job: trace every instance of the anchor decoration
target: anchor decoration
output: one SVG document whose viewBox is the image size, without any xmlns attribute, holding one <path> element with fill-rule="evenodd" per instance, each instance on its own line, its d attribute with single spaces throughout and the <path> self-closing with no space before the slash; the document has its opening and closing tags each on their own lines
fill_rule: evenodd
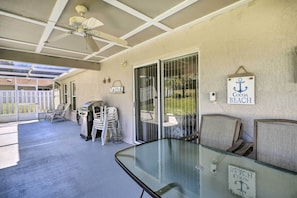
<svg viewBox="0 0 297 198">
<path fill-rule="evenodd" d="M 241 197 L 246 198 L 256 198 L 256 172 L 252 171 L 239 167 L 233 165 L 229 165 L 228 168 L 228 187 L 231 193 L 238 195 Z"/>
<path fill-rule="evenodd" d="M 230 104 L 255 104 L 255 91 L 254 93 L 255 87 L 255 77 L 253 74 L 246 71 L 242 65 L 241 67 L 239 67 L 235 74 L 229 75 L 227 79 L 227 103 Z M 238 73 L 241 69 L 245 71 L 244 73 Z"/>
<path fill-rule="evenodd" d="M 241 180 L 237 181 L 234 182 L 234 183 L 236 186 L 239 182 L 240 186 L 237 190 L 238 190 L 238 191 L 241 195 L 241 196 L 245 195 L 250 188 L 248 185 L 248 184 L 245 183 Z"/>
<path fill-rule="evenodd" d="M 245 86 L 245 89 L 242 89 L 242 84 L 246 83 L 245 82 L 242 78 L 238 78 L 238 81 L 235 83 L 239 84 L 239 88 L 237 91 L 235 86 L 234 88 L 233 86 L 233 90 L 240 93 L 244 92 L 248 90 L 248 86 Z"/>
</svg>

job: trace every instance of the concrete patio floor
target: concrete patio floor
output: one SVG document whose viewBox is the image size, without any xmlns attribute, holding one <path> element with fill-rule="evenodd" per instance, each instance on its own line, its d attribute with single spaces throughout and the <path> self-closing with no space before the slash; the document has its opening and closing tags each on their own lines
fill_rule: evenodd
<svg viewBox="0 0 297 198">
<path fill-rule="evenodd" d="M 139 197 L 142 190 L 122 169 L 114 160 L 114 156 L 115 152 L 131 145 L 124 143 L 116 143 L 109 142 L 102 147 L 99 139 L 94 142 L 90 141 L 86 141 L 80 137 L 80 127 L 75 122 L 69 121 L 55 121 L 52 125 L 49 121 L 43 120 L 29 123 L 16 123 L 0 124 L 0 197 L 12 198 L 17 197 L 27 198 L 28 197 L 55 197 L 80 198 L 84 197 L 88 198 L 99 197 L 106 198 Z M 142 197 L 150 197 L 147 193 Z"/>
</svg>

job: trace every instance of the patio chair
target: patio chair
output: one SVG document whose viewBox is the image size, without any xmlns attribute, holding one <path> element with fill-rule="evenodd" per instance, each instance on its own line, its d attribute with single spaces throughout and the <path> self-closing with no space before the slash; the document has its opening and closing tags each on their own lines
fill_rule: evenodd
<svg viewBox="0 0 297 198">
<path fill-rule="evenodd" d="M 60 119 L 65 120 L 65 115 L 69 108 L 70 104 L 69 102 L 68 104 L 66 104 L 64 105 L 64 109 L 61 111 L 54 111 L 50 116 L 51 123 L 53 123 L 53 120 L 56 119 Z"/>
<path fill-rule="evenodd" d="M 297 120 L 275 119 L 258 119 L 254 121 L 254 146 L 255 144 L 254 152 L 256 160 L 271 164 L 280 167 L 297 172 L 297 168 Z"/>
<path fill-rule="evenodd" d="M 189 141 L 194 141 L 203 145 L 223 150 L 227 151 L 232 152 L 236 151 L 243 143 L 243 139 L 240 139 L 241 133 L 241 120 L 242 119 L 226 115 L 218 114 L 207 114 L 203 115 L 202 114 L 200 132 L 197 132 L 188 136 L 180 138 Z"/>
<path fill-rule="evenodd" d="M 110 138 L 117 133 L 117 129 L 119 125 L 119 123 L 117 109 L 116 107 L 110 107 L 103 106 L 99 107 L 101 108 L 99 112 L 98 113 L 97 112 L 93 121 L 92 134 L 92 141 L 94 142 L 97 135 L 97 130 L 101 130 L 101 139 L 102 145 L 104 145 L 106 141 L 107 137 L 107 132 L 108 130 L 112 130 L 112 132 L 110 134 Z"/>
<path fill-rule="evenodd" d="M 50 119 L 52 114 L 54 113 L 58 113 L 57 114 L 62 112 L 64 108 L 64 104 L 58 104 L 57 108 L 53 110 L 49 110 L 47 111 L 45 116 L 45 120 Z"/>
</svg>

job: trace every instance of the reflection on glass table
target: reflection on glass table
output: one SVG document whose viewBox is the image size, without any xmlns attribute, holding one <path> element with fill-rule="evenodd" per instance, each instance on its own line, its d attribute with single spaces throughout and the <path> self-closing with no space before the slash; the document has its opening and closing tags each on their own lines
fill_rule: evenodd
<svg viewBox="0 0 297 198">
<path fill-rule="evenodd" d="M 267 197 L 271 198 L 288 197 L 297 197 L 297 173 L 255 161 L 255 160 L 223 151 L 217 150 L 200 145 L 176 139 L 162 139 L 160 140 L 133 146 L 122 150 L 115 154 L 115 159 L 120 166 L 149 194 L 153 197 L 183 198 L 200 197 L 204 198 L 215 197 L 223 198 L 242 197 Z"/>
</svg>

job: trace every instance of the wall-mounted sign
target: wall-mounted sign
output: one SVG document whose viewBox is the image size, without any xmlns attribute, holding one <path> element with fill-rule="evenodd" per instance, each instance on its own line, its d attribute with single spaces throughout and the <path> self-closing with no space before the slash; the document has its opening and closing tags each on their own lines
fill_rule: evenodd
<svg viewBox="0 0 297 198">
<path fill-rule="evenodd" d="M 229 190 L 233 193 L 245 198 L 256 198 L 256 174 L 255 172 L 240 168 L 235 166 L 229 165 L 228 168 L 228 178 Z"/>
<path fill-rule="evenodd" d="M 110 93 L 115 93 L 120 94 L 124 93 L 124 87 L 121 82 L 120 80 L 116 80 L 114 81 L 113 82 L 112 87 L 110 89 Z M 115 86 L 116 83 L 120 84 L 117 86 Z"/>
<path fill-rule="evenodd" d="M 246 71 L 242 65 L 237 71 L 236 73 L 228 76 L 227 83 L 227 103 L 230 104 L 255 104 L 255 76 L 251 73 L 246 72 L 244 73 L 238 74 L 238 70 L 243 69 Z"/>
</svg>

